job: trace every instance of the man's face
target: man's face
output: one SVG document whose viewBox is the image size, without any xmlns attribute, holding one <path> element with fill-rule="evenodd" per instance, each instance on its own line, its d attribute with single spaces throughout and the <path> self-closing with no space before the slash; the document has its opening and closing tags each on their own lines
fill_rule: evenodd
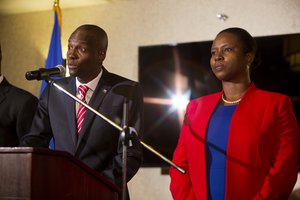
<svg viewBox="0 0 300 200">
<path fill-rule="evenodd" d="M 88 33 L 85 29 L 78 29 L 71 35 L 68 41 L 68 47 L 67 56 L 69 72 L 71 76 L 76 76 L 80 82 L 84 83 L 88 82 L 97 76 L 101 69 L 102 63 L 105 57 L 101 56 L 104 53 L 98 47 L 96 39 L 92 33 Z"/>
</svg>

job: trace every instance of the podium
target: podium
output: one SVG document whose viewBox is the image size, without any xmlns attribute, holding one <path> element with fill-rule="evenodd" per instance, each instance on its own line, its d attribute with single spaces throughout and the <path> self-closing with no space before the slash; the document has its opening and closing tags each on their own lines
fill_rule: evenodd
<svg viewBox="0 0 300 200">
<path fill-rule="evenodd" d="M 0 148 L 0 200 L 4 199 L 33 200 L 78 200 L 95 200 L 117 200 L 121 192 L 120 188 L 114 185 L 94 170 L 90 168 L 82 162 L 76 159 L 70 153 L 59 151 L 53 151 L 45 149 L 26 147 L 18 147 L 14 148 Z"/>
</svg>

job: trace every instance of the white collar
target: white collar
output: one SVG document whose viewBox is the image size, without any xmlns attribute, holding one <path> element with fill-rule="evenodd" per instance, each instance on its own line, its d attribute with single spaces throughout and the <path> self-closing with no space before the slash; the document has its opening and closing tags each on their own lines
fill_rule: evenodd
<svg viewBox="0 0 300 200">
<path fill-rule="evenodd" d="M 77 88 L 81 85 L 85 85 L 89 87 L 89 90 L 90 88 L 93 92 L 95 90 L 100 79 L 103 73 L 103 69 L 101 69 L 100 73 L 92 80 L 90 82 L 83 84 L 79 82 L 77 76 L 76 79 L 76 88 Z"/>
</svg>

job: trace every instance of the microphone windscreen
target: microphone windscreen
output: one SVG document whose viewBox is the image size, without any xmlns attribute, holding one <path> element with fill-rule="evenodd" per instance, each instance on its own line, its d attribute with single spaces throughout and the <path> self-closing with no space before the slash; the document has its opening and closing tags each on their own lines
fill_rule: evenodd
<svg viewBox="0 0 300 200">
<path fill-rule="evenodd" d="M 65 67 L 61 65 L 57 65 L 56 67 L 58 68 L 60 72 L 60 76 L 65 76 L 66 72 L 66 68 Z"/>
</svg>

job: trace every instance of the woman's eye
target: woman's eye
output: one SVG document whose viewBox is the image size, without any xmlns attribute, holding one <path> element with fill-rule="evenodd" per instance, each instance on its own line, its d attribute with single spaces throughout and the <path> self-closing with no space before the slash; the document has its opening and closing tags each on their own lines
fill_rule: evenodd
<svg viewBox="0 0 300 200">
<path fill-rule="evenodd" d="M 86 52 L 86 49 L 84 48 L 80 48 L 81 53 L 82 52 Z"/>
</svg>

